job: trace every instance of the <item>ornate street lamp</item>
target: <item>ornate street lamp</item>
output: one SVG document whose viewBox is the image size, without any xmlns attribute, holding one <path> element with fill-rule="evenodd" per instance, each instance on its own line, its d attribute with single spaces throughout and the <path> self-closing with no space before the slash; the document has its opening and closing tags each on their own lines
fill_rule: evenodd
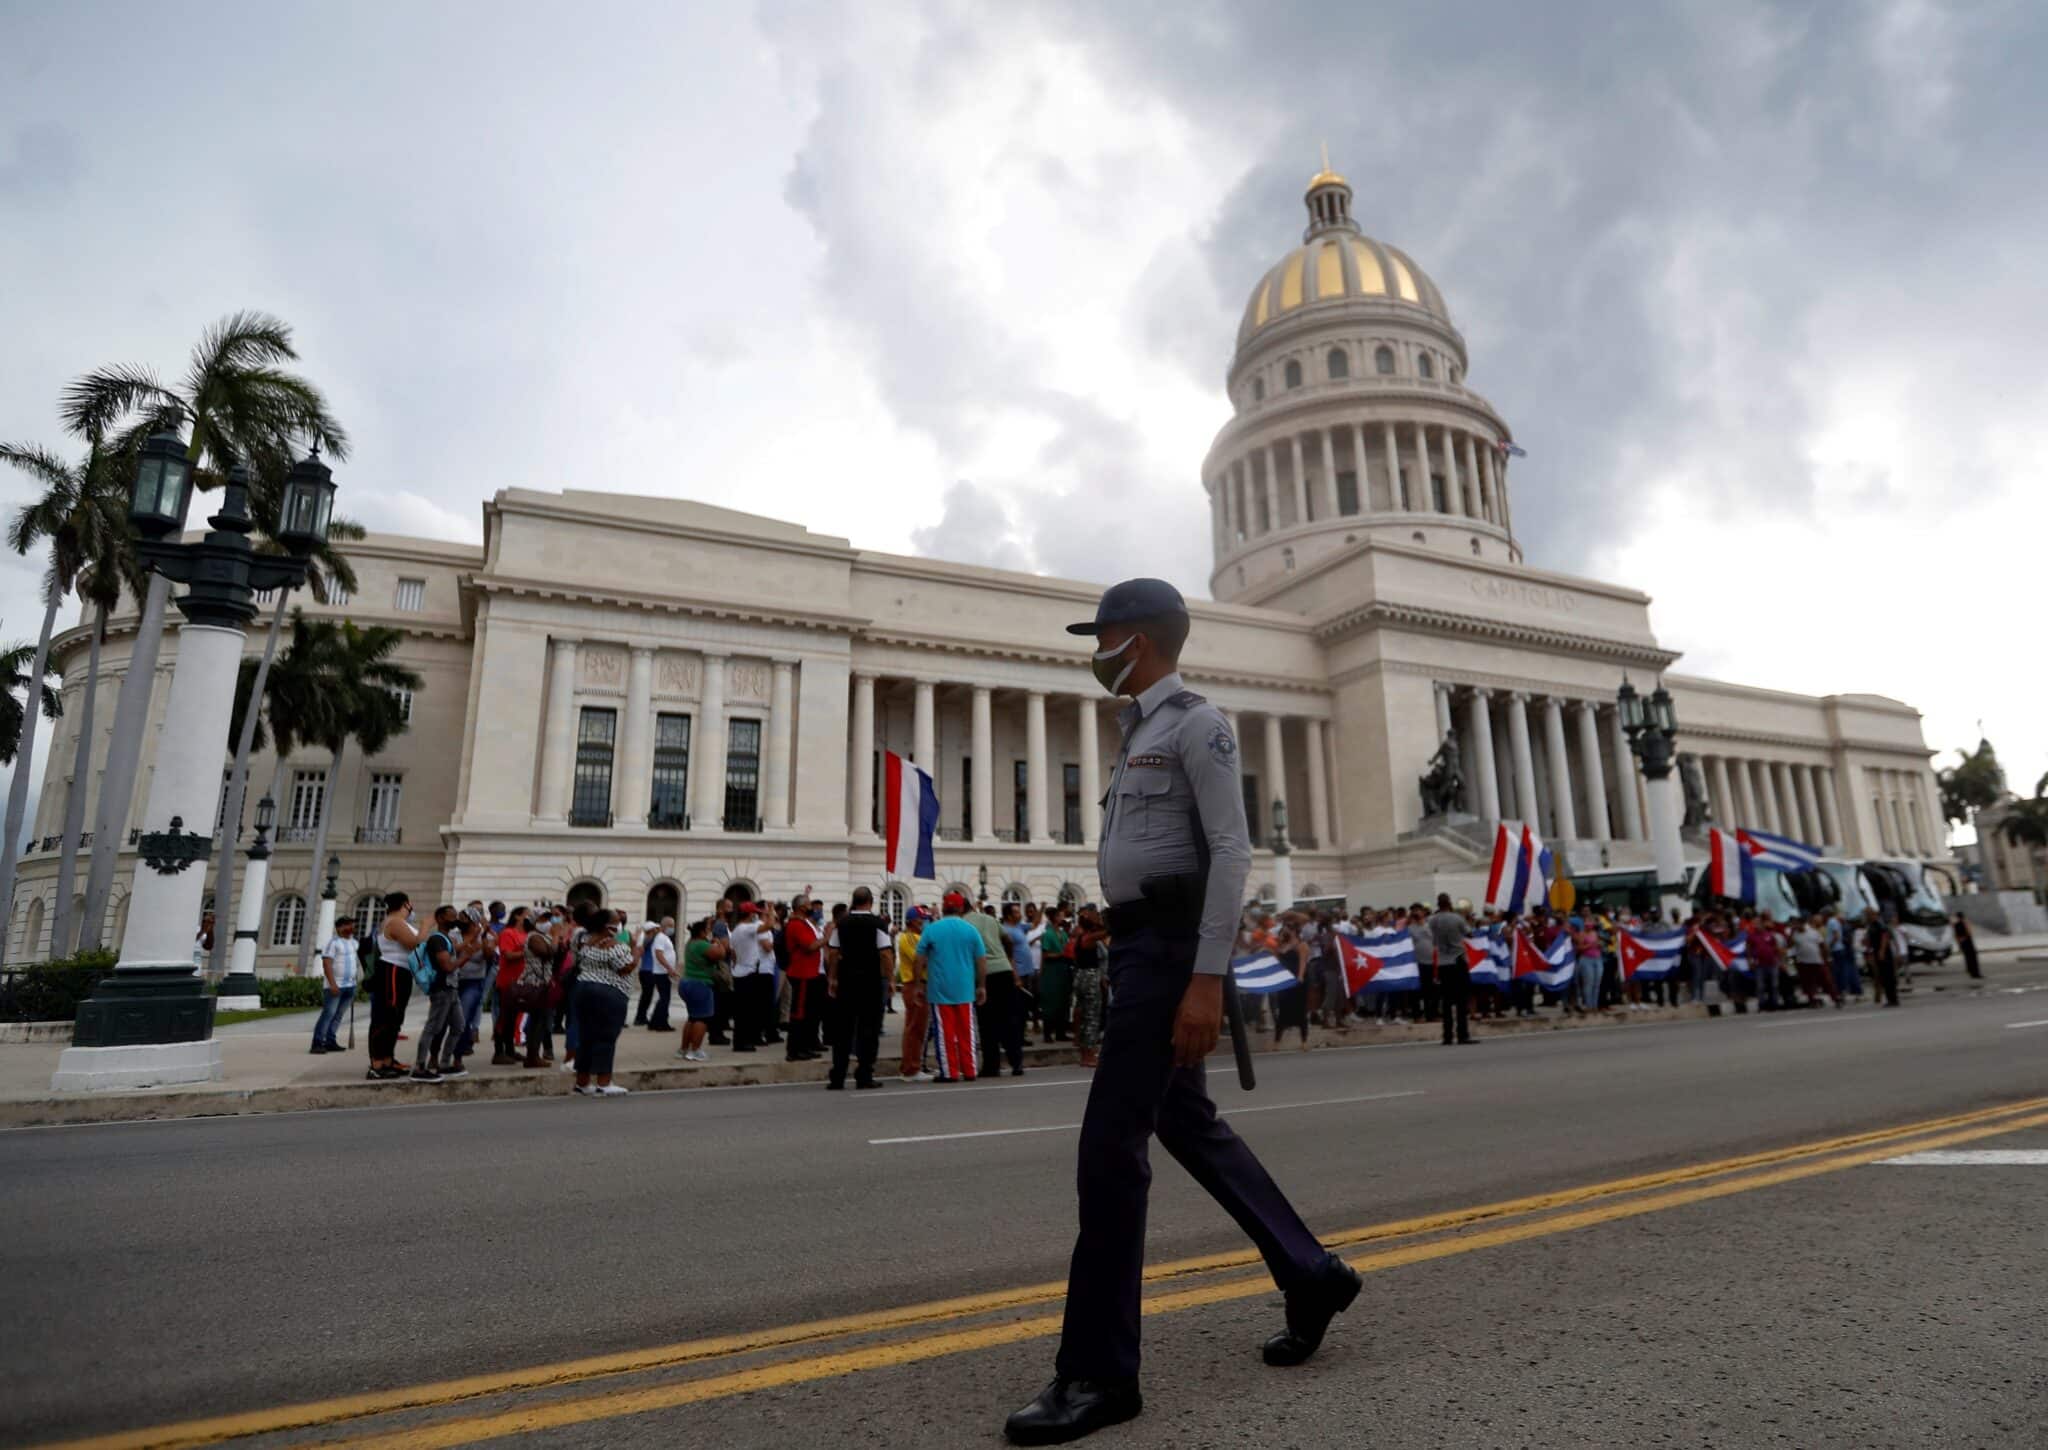
<svg viewBox="0 0 2048 1450">
<path fill-rule="evenodd" d="M 1271 814 L 1272 829 L 1270 847 L 1274 855 L 1274 890 L 1276 910 L 1285 911 L 1294 903 L 1294 890 L 1291 858 L 1292 848 L 1288 833 L 1288 810 L 1284 800 L 1276 798 L 1272 803 Z"/>
<path fill-rule="evenodd" d="M 987 866 L 984 862 L 978 868 L 978 892 L 979 904 L 986 905 L 988 898 L 988 884 L 989 874 Z"/>
<path fill-rule="evenodd" d="M 186 823 L 208 821 L 214 813 L 247 624 L 255 613 L 254 592 L 302 584 L 331 513 L 334 489 L 330 471 L 312 454 L 292 468 L 275 534 L 290 552 L 282 556 L 256 554 L 250 542 L 250 472 L 240 463 L 231 469 L 206 535 L 190 543 L 181 539 L 193 481 L 185 444 L 174 430 L 163 430 L 144 444 L 131 486 L 129 516 L 140 538 L 135 551 L 145 567 L 186 588 L 176 603 L 184 618 L 149 797 L 140 825 L 139 854 L 119 963 L 78 1010 L 72 1046 L 61 1055 L 52 1088 L 70 1090 L 204 1081 L 222 1076 L 220 1046 L 211 1036 L 216 1001 L 194 968 L 192 941 L 206 884 L 205 873 L 186 869 L 212 856 L 212 837 L 186 829 Z M 244 901 L 263 902 L 261 889 L 248 891 Z"/>
<path fill-rule="evenodd" d="M 1659 894 L 1684 894 L 1684 867 L 1679 833 L 1684 815 L 1679 783 L 1675 777 L 1677 723 L 1672 697 L 1661 681 L 1645 700 L 1625 677 L 1617 695 L 1617 710 L 1632 752 L 1641 766 L 1649 808 L 1649 826 Z"/>
<path fill-rule="evenodd" d="M 256 805 L 254 838 L 246 853 L 247 861 L 227 973 L 220 982 L 216 997 L 217 1010 L 242 1011 L 259 1010 L 262 1004 L 255 966 L 263 911 L 267 893 L 267 876 L 272 849 L 270 835 L 275 822 L 276 811 L 274 799 L 267 792 Z"/>
</svg>

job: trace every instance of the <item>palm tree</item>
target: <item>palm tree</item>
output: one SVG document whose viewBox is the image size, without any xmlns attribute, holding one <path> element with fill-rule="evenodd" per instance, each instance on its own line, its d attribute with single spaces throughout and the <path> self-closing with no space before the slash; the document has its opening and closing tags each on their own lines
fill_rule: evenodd
<svg viewBox="0 0 2048 1450">
<path fill-rule="evenodd" d="M 312 852 L 309 879 L 318 879 L 333 811 L 333 787 L 341 757 L 351 741 L 360 746 L 366 758 L 379 754 L 392 738 L 408 729 L 398 693 L 420 688 L 421 676 L 389 658 L 403 641 L 402 631 L 384 626 L 361 627 L 351 621 L 323 622 L 324 640 L 321 647 L 328 700 L 321 714 L 325 728 L 318 740 L 330 751 Z M 303 976 L 309 969 L 314 933 L 302 933 L 297 970 Z"/>
<path fill-rule="evenodd" d="M 0 765 L 14 764 L 25 724 L 23 702 L 18 693 L 25 696 L 35 647 L 23 641 L 0 646 Z M 54 721 L 61 717 L 62 705 L 59 691 L 50 687 L 47 673 L 41 691 L 41 707 L 44 718 Z"/>
<path fill-rule="evenodd" d="M 164 384 L 148 369 L 120 366 L 98 369 L 75 380 L 64 393 L 63 408 L 67 429 L 84 438 L 117 435 L 128 446 L 160 426 L 191 427 L 188 456 L 203 487 L 238 462 L 247 461 L 259 480 L 282 477 L 295 446 L 319 444 L 337 459 L 347 457 L 348 439 L 317 387 L 282 367 L 298 358 L 287 324 L 261 313 L 238 311 L 207 329 L 191 354 L 185 375 L 175 386 Z M 170 589 L 166 579 L 152 575 L 116 708 L 95 827 L 82 936 L 89 942 L 99 937 L 132 795 Z M 256 510 L 259 523 L 276 518 L 275 499 Z M 0 903 L 9 899 L 11 873 L 0 880 Z"/>
<path fill-rule="evenodd" d="M 1997 826 L 1999 833 L 2012 843 L 2033 848 L 2048 847 L 2048 774 L 2044 774 L 2036 784 L 2033 799 L 2015 798 L 2008 802 Z"/>
<path fill-rule="evenodd" d="M 50 549 L 44 584 L 45 613 L 28 678 L 41 681 L 48 673 L 49 646 L 59 608 L 84 571 L 107 551 L 99 533 L 107 521 L 99 498 L 106 479 L 124 450 L 106 450 L 95 435 L 85 460 L 69 465 L 48 450 L 25 444 L 0 444 L 0 459 L 33 477 L 43 490 L 40 497 L 17 512 L 8 533 L 8 545 L 24 555 L 45 541 Z M 0 849 L 0 922 L 11 923 L 13 897 L 34 747 L 34 730 L 21 732 L 14 776 L 10 786 Z M 5 961 L 7 930 L 0 930 L 0 963 Z"/>
</svg>

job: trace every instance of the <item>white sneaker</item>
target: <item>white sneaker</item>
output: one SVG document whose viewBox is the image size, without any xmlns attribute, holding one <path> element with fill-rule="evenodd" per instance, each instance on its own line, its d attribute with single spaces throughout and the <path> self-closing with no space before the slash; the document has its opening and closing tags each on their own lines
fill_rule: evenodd
<svg viewBox="0 0 2048 1450">
<path fill-rule="evenodd" d="M 902 1076 L 901 1081 L 916 1083 L 926 1083 L 934 1080 L 934 1074 L 921 1070 L 916 1073 Z"/>
<path fill-rule="evenodd" d="M 692 1060 L 699 1062 L 704 1062 L 708 1061 L 708 1051 L 701 1047 L 690 1054 Z"/>
<path fill-rule="evenodd" d="M 595 1095 L 609 1097 L 628 1095 L 629 1090 L 616 1084 L 610 1084 L 593 1089 Z"/>
<path fill-rule="evenodd" d="M 598 1096 L 600 1091 L 593 1086 L 579 1085 L 574 1086 L 572 1090 L 575 1095 Z"/>
</svg>

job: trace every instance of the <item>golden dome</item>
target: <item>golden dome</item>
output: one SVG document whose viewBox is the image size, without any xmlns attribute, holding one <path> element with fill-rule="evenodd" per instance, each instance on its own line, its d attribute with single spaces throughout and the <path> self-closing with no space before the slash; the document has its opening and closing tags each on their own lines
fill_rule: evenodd
<svg viewBox="0 0 2048 1450">
<path fill-rule="evenodd" d="M 1332 229 L 1312 236 L 1307 243 L 1287 253 L 1259 279 L 1246 305 L 1238 336 L 1240 347 L 1262 328 L 1300 310 L 1330 303 L 1357 300 L 1380 300 L 1413 304 L 1447 323 L 1450 319 L 1441 294 L 1432 280 L 1403 252 L 1353 230 Z"/>
<path fill-rule="evenodd" d="M 1324 168 L 1311 178 L 1309 185 L 1310 189 L 1326 185 L 1348 185 L 1346 179 L 1329 168 L 1326 161 Z"/>
</svg>

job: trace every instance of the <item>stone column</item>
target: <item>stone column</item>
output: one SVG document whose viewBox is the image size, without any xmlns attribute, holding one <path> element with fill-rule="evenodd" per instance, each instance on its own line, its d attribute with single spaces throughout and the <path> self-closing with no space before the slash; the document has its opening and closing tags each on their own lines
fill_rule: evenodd
<svg viewBox="0 0 2048 1450">
<path fill-rule="evenodd" d="M 1371 513 L 1371 505 L 1365 437 L 1362 423 L 1354 423 L 1352 427 L 1353 439 L 1353 457 L 1357 496 L 1357 512 L 1361 514 Z"/>
<path fill-rule="evenodd" d="M 1338 518 L 1339 508 L 1333 430 L 1325 426 L 1321 431 L 1321 447 L 1324 476 L 1321 494 L 1324 504 L 1321 516 L 1326 520 Z"/>
<path fill-rule="evenodd" d="M 1079 753 L 1080 814 L 1084 845 L 1093 848 L 1099 844 L 1101 823 L 1100 797 L 1102 793 L 1099 756 L 1099 723 L 1098 708 L 1094 698 L 1085 695 L 1078 698 L 1076 719 Z"/>
<path fill-rule="evenodd" d="M 1033 690 L 1027 694 L 1027 818 L 1028 834 L 1032 844 L 1050 844 L 1048 805 L 1046 798 L 1047 751 L 1046 700 L 1045 692 Z"/>
<path fill-rule="evenodd" d="M 1779 804 L 1780 819 L 1783 823 L 1783 834 L 1798 839 L 1805 839 L 1808 830 L 1799 817 L 1796 797 L 1791 784 L 1790 767 L 1784 762 L 1775 762 L 1772 766 L 1773 795 Z"/>
<path fill-rule="evenodd" d="M 1439 746 L 1444 737 L 1452 731 L 1451 687 L 1446 683 L 1440 681 L 1433 684 L 1433 693 L 1435 709 L 1436 739 Z"/>
<path fill-rule="evenodd" d="M 874 778 L 874 761 L 875 675 L 858 671 L 853 677 L 853 694 L 849 767 L 852 784 L 852 810 L 851 833 L 857 837 L 872 837 L 875 817 Z"/>
<path fill-rule="evenodd" d="M 615 826 L 626 829 L 644 829 L 651 797 L 652 695 L 655 650 L 650 646 L 630 646 L 627 696 L 620 734 L 620 780 L 614 787 Z"/>
<path fill-rule="evenodd" d="M 1264 492 L 1267 514 L 1266 533 L 1280 528 L 1277 458 L 1277 444 L 1269 443 L 1265 449 L 1267 465 Z"/>
<path fill-rule="evenodd" d="M 1807 828 L 1811 833 L 1810 841 L 1815 844 L 1825 843 L 1826 835 L 1820 815 L 1811 767 L 1806 765 L 1795 765 L 1793 770 L 1800 809 Z"/>
<path fill-rule="evenodd" d="M 789 830 L 791 822 L 790 790 L 794 701 L 795 663 L 773 660 L 770 711 L 767 726 L 766 756 L 762 777 L 762 820 L 765 831 Z"/>
<path fill-rule="evenodd" d="M 725 687 L 728 659 L 724 653 L 703 652 L 703 679 L 698 718 L 693 727 L 692 765 L 695 778 L 690 815 L 692 831 L 710 832 L 723 830 L 726 753 L 728 744 L 725 711 Z"/>
<path fill-rule="evenodd" d="M 1490 440 L 1482 440 L 1478 449 L 1482 511 L 1487 521 L 1498 524 L 1501 520 L 1497 496 L 1497 485 L 1494 467 L 1495 451 Z"/>
<path fill-rule="evenodd" d="M 1264 735 L 1264 758 L 1265 772 L 1268 778 L 1266 794 L 1267 800 L 1261 803 L 1269 809 L 1273 802 L 1287 803 L 1285 763 L 1281 716 L 1269 713 L 1265 716 Z"/>
<path fill-rule="evenodd" d="M 1622 840 L 1637 841 L 1644 839 L 1641 807 L 1636 786 L 1636 765 L 1618 709 L 1610 715 L 1610 743 L 1615 775 L 1615 793 L 1619 806 L 1619 833 Z"/>
<path fill-rule="evenodd" d="M 913 732 L 912 759 L 923 769 L 936 775 L 935 706 L 935 683 L 928 681 L 914 681 Z"/>
<path fill-rule="evenodd" d="M 1555 697 L 1547 697 L 1544 704 L 1544 720 L 1551 796 L 1557 836 L 1561 840 L 1579 839 L 1579 833 L 1568 759 L 1561 701 Z"/>
<path fill-rule="evenodd" d="M 1441 449 L 1446 485 L 1446 511 L 1453 514 L 1466 514 L 1455 454 L 1454 430 L 1447 427 L 1441 431 Z"/>
<path fill-rule="evenodd" d="M 1835 782 L 1831 766 L 1816 769 L 1816 784 L 1820 817 L 1824 842 L 1844 852 L 1847 844 L 1843 838 L 1839 820 Z"/>
<path fill-rule="evenodd" d="M 1513 752 L 1507 724 L 1506 710 L 1493 717 L 1493 749 L 1497 773 L 1497 788 L 1503 819 L 1524 819 L 1523 807 L 1518 795 L 1513 769 Z"/>
<path fill-rule="evenodd" d="M 1735 818 L 1728 824 L 1735 826 L 1753 827 L 1761 824 L 1761 817 L 1757 803 L 1751 771 L 1751 762 L 1745 759 L 1736 759 L 1730 762 L 1735 786 L 1732 806 L 1736 813 Z"/>
<path fill-rule="evenodd" d="M 1416 497 L 1411 499 L 1411 507 L 1419 511 L 1434 511 L 1434 499 L 1428 455 L 1426 427 L 1418 422 L 1415 426 L 1415 442 L 1414 455 L 1417 472 L 1415 491 Z"/>
<path fill-rule="evenodd" d="M 978 844 L 990 844 L 996 841 L 993 805 L 993 785 L 994 775 L 991 686 L 974 686 L 971 709 L 971 809 L 973 841 Z"/>
<path fill-rule="evenodd" d="M 1511 693 L 1508 715 L 1508 724 L 1515 779 L 1515 791 L 1521 819 L 1539 827 L 1534 765 L 1527 716 L 1528 694 L 1519 691 Z"/>
<path fill-rule="evenodd" d="M 1502 819 L 1496 763 L 1493 750 L 1493 734 L 1488 699 L 1485 690 L 1473 689 L 1468 700 L 1468 733 L 1472 741 L 1474 759 L 1469 771 L 1476 787 L 1472 802 L 1477 812 L 1488 824 Z"/>
<path fill-rule="evenodd" d="M 1310 716 L 1304 722 L 1306 742 L 1306 762 L 1309 788 L 1311 828 L 1317 849 L 1328 850 L 1333 846 L 1329 809 L 1329 797 L 1323 721 Z"/>
<path fill-rule="evenodd" d="M 1231 521 L 1230 528 L 1230 542 L 1233 547 L 1249 535 L 1249 529 L 1246 519 L 1246 510 L 1249 487 L 1247 482 L 1248 470 L 1246 458 L 1239 458 L 1230 464 L 1228 503 Z"/>
<path fill-rule="evenodd" d="M 1579 701 L 1575 709 L 1580 759 L 1579 767 L 1585 783 L 1590 839 L 1604 842 L 1610 839 L 1607 798 L 1603 776 L 1596 707 L 1592 701 Z"/>
<path fill-rule="evenodd" d="M 1308 497 L 1302 442 L 1300 433 L 1289 434 L 1292 469 L 1291 489 L 1295 511 L 1295 526 L 1309 522 Z"/>
<path fill-rule="evenodd" d="M 1383 448 L 1386 468 L 1389 475 L 1390 495 L 1390 509 L 1399 513 L 1407 507 L 1401 483 L 1395 425 L 1390 421 L 1383 423 Z"/>
<path fill-rule="evenodd" d="M 1477 519 L 1484 519 L 1485 512 L 1473 438 L 1470 433 L 1461 433 L 1460 438 L 1463 466 L 1462 478 L 1468 491 L 1465 498 L 1467 516 Z"/>
<path fill-rule="evenodd" d="M 579 641 L 572 639 L 551 640 L 548 676 L 548 701 L 543 727 L 539 793 L 537 819 L 558 824 L 565 822 L 569 803 L 575 729 L 575 687 L 579 655 Z"/>
</svg>

